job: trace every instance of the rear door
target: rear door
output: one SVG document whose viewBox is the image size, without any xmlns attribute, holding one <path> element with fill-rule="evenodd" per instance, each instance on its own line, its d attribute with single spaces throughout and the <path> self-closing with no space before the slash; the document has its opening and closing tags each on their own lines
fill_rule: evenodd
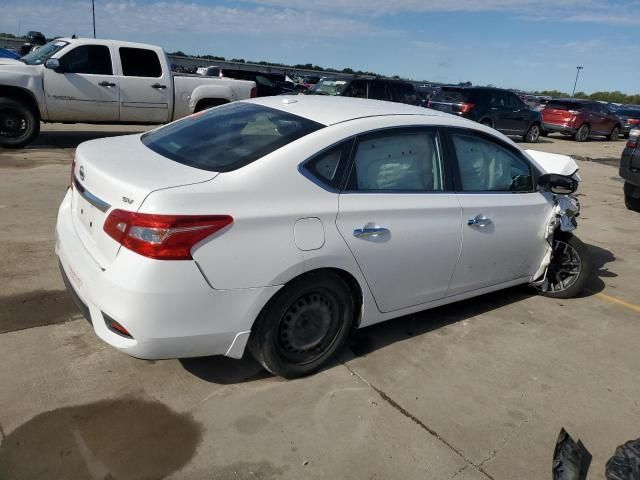
<svg viewBox="0 0 640 480">
<path fill-rule="evenodd" d="M 504 92 L 507 100 L 507 106 L 509 107 L 510 111 L 507 116 L 509 129 L 510 133 L 519 134 L 524 134 L 527 130 L 529 126 L 530 112 L 526 104 L 519 99 L 516 95 L 510 92 Z"/>
<path fill-rule="evenodd" d="M 545 235 L 552 207 L 541 192 L 537 191 L 536 182 L 537 173 L 524 155 L 516 149 L 490 136 L 463 129 L 450 129 L 449 134 L 451 153 L 458 170 L 455 178 L 457 195 L 462 208 L 461 226 L 463 233 L 462 251 L 449 288 L 449 295 L 455 295 L 519 279 L 525 279 L 536 271 L 547 249 Z"/>
<path fill-rule="evenodd" d="M 398 128 L 362 136 L 357 139 L 346 189 L 340 194 L 337 227 L 354 256 L 372 292 L 379 309 L 384 313 L 442 298 L 446 295 L 448 284 L 455 267 L 461 247 L 460 207 L 455 193 L 447 189 L 442 166 L 441 144 L 437 130 L 426 128 Z"/>
<path fill-rule="evenodd" d="M 105 45 L 79 45 L 60 56 L 61 71 L 57 72 L 50 69 L 43 69 L 43 83 L 49 120 L 58 121 L 114 122 L 119 120 L 119 80 L 114 74 L 112 55 L 109 47 Z"/>
<path fill-rule="evenodd" d="M 119 47 L 118 52 L 120 63 L 120 83 L 121 87 L 120 102 L 120 120 L 124 122 L 163 123 L 170 121 L 170 107 L 173 101 L 173 93 L 171 79 L 171 72 L 163 70 L 161 59 L 155 50 L 143 48 Z"/>
<path fill-rule="evenodd" d="M 490 107 L 494 124 L 494 128 L 502 132 L 510 133 L 512 129 L 512 109 L 509 104 L 509 101 L 505 92 L 497 90 L 490 91 Z"/>
</svg>

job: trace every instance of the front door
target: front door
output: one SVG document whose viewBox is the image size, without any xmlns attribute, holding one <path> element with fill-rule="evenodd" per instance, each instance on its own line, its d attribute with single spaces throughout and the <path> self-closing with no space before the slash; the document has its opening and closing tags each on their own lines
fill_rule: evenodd
<svg viewBox="0 0 640 480">
<path fill-rule="evenodd" d="M 463 246 L 459 261 L 452 278 L 448 294 L 453 295 L 528 277 L 537 270 L 548 247 L 545 238 L 547 225 L 552 213 L 552 206 L 543 194 L 537 191 L 532 167 L 521 153 L 488 137 L 470 132 L 452 131 L 450 136 L 458 166 L 459 174 L 456 179 L 456 190 L 462 209 Z"/>
<path fill-rule="evenodd" d="M 337 227 L 353 254 L 371 290 L 380 311 L 388 312 L 442 298 L 446 295 L 448 284 L 455 267 L 461 247 L 460 206 L 455 194 L 445 187 L 439 138 L 436 130 L 425 128 L 402 128 L 366 135 L 358 139 L 346 190 L 340 195 Z"/>
<path fill-rule="evenodd" d="M 79 45 L 60 57 L 61 68 L 59 72 L 44 68 L 44 90 L 49 120 L 56 121 L 64 121 L 115 122 L 119 120 L 119 89 L 118 78 L 113 75 L 113 66 L 109 47 L 102 45 Z"/>
</svg>

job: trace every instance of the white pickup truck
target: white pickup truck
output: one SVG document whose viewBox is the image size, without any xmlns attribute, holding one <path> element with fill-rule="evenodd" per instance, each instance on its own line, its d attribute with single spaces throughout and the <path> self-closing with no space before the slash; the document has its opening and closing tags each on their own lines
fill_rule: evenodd
<svg viewBox="0 0 640 480">
<path fill-rule="evenodd" d="M 132 124 L 162 124 L 210 107 L 256 96 L 256 82 L 189 75 L 172 74 L 167 55 L 162 48 L 150 45 L 108 40 L 59 38 L 18 60 L 0 59 L 0 147 L 16 148 L 23 147 L 38 135 L 41 122 Z"/>
</svg>

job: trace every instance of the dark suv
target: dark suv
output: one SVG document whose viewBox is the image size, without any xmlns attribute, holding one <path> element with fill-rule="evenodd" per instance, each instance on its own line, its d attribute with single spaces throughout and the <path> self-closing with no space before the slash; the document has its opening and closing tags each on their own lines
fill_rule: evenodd
<svg viewBox="0 0 640 480">
<path fill-rule="evenodd" d="M 588 100 L 566 99 L 555 99 L 548 102 L 542 111 L 544 131 L 549 133 L 556 132 L 571 136 L 577 141 L 584 142 L 590 137 L 597 136 L 604 136 L 611 140 L 617 140 L 621 130 L 621 123 L 618 117 L 607 104 Z"/>
<path fill-rule="evenodd" d="M 636 128 L 640 128 L 640 107 L 635 107 L 631 108 L 627 107 L 621 107 L 616 110 L 616 113 L 620 120 L 622 128 L 621 129 L 621 134 L 623 134 L 625 138 L 629 138 L 630 130 Z"/>
<path fill-rule="evenodd" d="M 419 105 L 420 101 L 414 84 L 405 81 L 388 79 L 373 77 L 360 77 L 356 78 L 338 77 L 324 77 L 314 87 L 306 92 L 306 94 L 322 95 L 343 96 L 389 101 L 414 105 Z"/>
<path fill-rule="evenodd" d="M 478 122 L 496 129 L 506 135 L 515 136 L 522 136 L 524 141 L 533 143 L 538 141 L 541 131 L 541 114 L 537 111 L 531 109 L 515 94 L 509 90 L 485 87 L 442 87 L 434 93 L 429 103 L 430 108 L 458 115 Z"/>
<path fill-rule="evenodd" d="M 625 180 L 624 189 L 625 204 L 630 210 L 640 211 L 640 129 L 632 129 L 626 147 L 623 151 L 620 164 L 619 174 Z"/>
</svg>

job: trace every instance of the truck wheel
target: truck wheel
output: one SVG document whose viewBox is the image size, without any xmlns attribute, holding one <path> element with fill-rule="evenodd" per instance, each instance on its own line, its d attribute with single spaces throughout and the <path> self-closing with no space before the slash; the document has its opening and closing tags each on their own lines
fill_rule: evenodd
<svg viewBox="0 0 640 480">
<path fill-rule="evenodd" d="M 584 288 L 591 272 L 592 264 L 590 252 L 581 240 L 569 233 L 557 231 L 554 235 L 552 257 L 546 273 L 547 281 L 542 286 L 538 288 L 541 295 L 554 298 L 571 298 L 580 294 Z"/>
<path fill-rule="evenodd" d="M 526 142 L 530 143 L 534 143 L 538 142 L 540 134 L 540 128 L 539 124 L 535 123 L 531 125 L 529 129 L 523 137 L 523 141 Z"/>
<path fill-rule="evenodd" d="M 0 147 L 9 148 L 21 148 L 31 141 L 38 135 L 40 127 L 40 122 L 38 117 L 32 109 L 21 103 L 7 98 L 0 98 Z"/>
<path fill-rule="evenodd" d="M 608 137 L 608 140 L 611 141 L 617 141 L 619 138 L 620 129 L 619 126 L 615 126 Z"/>
<path fill-rule="evenodd" d="M 633 196 L 637 189 L 640 189 L 640 187 L 637 187 L 625 181 L 624 188 L 624 195 L 625 205 L 627 209 L 640 212 L 640 197 L 635 197 Z"/>
</svg>

